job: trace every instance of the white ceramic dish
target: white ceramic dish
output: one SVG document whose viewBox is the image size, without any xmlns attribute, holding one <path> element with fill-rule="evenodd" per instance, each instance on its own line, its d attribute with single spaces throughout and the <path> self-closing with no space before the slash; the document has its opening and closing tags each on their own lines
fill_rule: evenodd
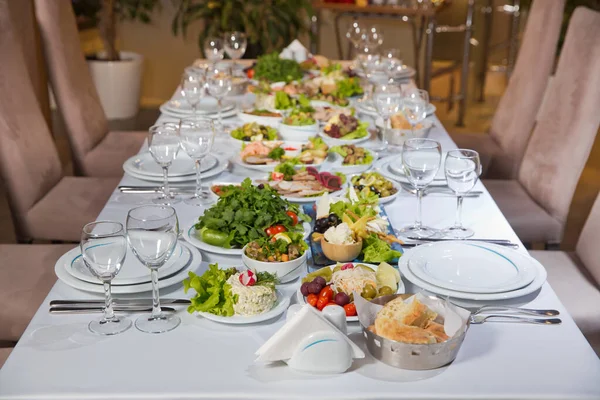
<svg viewBox="0 0 600 400">
<path fill-rule="evenodd" d="M 167 109 L 160 105 L 159 109 L 163 115 L 176 119 L 184 119 L 193 115 L 191 114 L 177 112 Z M 237 115 L 237 111 L 235 108 L 230 110 L 222 112 L 222 117 L 223 119 L 232 117 Z M 204 118 L 214 119 L 214 120 L 218 119 L 218 112 L 213 114 L 206 114 L 198 115 Z"/>
<path fill-rule="evenodd" d="M 123 166 L 125 172 L 132 172 L 139 175 L 163 178 L 162 168 L 158 165 L 149 152 L 143 152 L 126 160 Z M 180 151 L 175 159 L 169 168 L 168 173 L 169 178 L 176 177 L 186 176 L 195 174 L 195 170 L 194 161 L 184 152 Z M 203 159 L 201 168 L 202 172 L 208 171 L 216 166 L 218 162 L 214 156 L 209 155 Z"/>
<path fill-rule="evenodd" d="M 229 159 L 234 163 L 245 168 L 255 170 L 269 172 L 273 171 L 276 166 L 280 164 L 278 162 L 270 164 L 255 165 L 249 164 L 243 161 L 239 153 Z M 282 148 L 293 149 L 295 150 L 286 150 L 286 156 L 292 157 L 296 157 L 300 155 L 302 151 L 302 147 L 305 143 L 297 141 L 283 141 L 281 145 Z M 298 169 L 309 166 L 319 169 L 322 163 L 306 164 L 299 164 L 295 167 Z"/>
<path fill-rule="evenodd" d="M 343 157 L 336 153 L 329 153 L 335 160 L 331 166 L 331 170 L 336 172 L 340 172 L 346 175 L 359 174 L 366 171 L 370 169 L 374 163 L 378 159 L 378 155 L 375 151 L 368 149 L 364 149 L 372 155 L 373 159 L 370 163 L 366 164 L 350 165 L 343 165 Z"/>
<path fill-rule="evenodd" d="M 277 317 L 287 310 L 290 302 L 290 298 L 285 296 L 279 291 L 277 291 L 277 301 L 272 309 L 265 313 L 253 316 L 247 316 L 235 315 L 231 317 L 218 316 L 213 314 L 202 312 L 198 312 L 197 314 L 209 320 L 225 324 L 232 324 L 236 325 L 247 324 L 252 324 L 262 322 Z"/>
<path fill-rule="evenodd" d="M 425 244 L 414 249 L 408 262 L 408 267 L 415 276 L 428 283 L 447 289 L 466 292 L 479 293 L 497 293 L 517 290 L 530 284 L 535 277 L 536 271 L 527 257 L 506 248 L 494 249 L 475 243 L 468 243 L 457 241 Z"/>
<path fill-rule="evenodd" d="M 310 203 L 317 202 L 323 196 L 309 197 L 298 197 L 280 196 L 284 199 L 291 202 L 296 203 Z M 343 184 L 340 190 L 329 193 L 329 196 L 339 197 L 340 196 L 344 193 L 344 186 Z"/>
<path fill-rule="evenodd" d="M 326 134 L 322 131 L 319 131 L 318 134 L 330 147 L 334 146 L 349 145 L 354 144 L 354 145 L 368 141 L 370 137 L 369 131 L 365 137 L 356 139 L 348 140 L 333 138 Z"/>
<path fill-rule="evenodd" d="M 407 279 L 414 284 L 432 293 L 443 296 L 448 296 L 452 298 L 477 301 L 491 301 L 511 299 L 531 294 L 541 288 L 547 277 L 547 273 L 544 267 L 536 260 L 523 254 L 510 250 L 521 256 L 526 258 L 531 265 L 535 272 L 535 278 L 530 284 L 522 288 L 516 290 L 498 293 L 471 293 L 451 290 L 439 287 L 424 281 L 415 276 L 408 266 L 412 251 L 419 247 L 407 250 L 399 260 L 398 266 L 403 277 Z M 490 244 L 483 244 L 493 250 L 509 250 L 504 247 Z"/>
<path fill-rule="evenodd" d="M 258 272 L 266 272 L 277 275 L 279 277 L 284 277 L 306 262 L 308 251 L 307 249 L 298 259 L 286 262 L 264 262 L 253 259 L 247 256 L 245 253 L 246 245 L 242 250 L 242 261 L 247 268 L 255 270 Z"/>
<path fill-rule="evenodd" d="M 411 138 L 424 138 L 428 136 L 429 132 L 434 125 L 432 121 L 428 120 L 425 120 L 421 123 L 423 127 L 419 129 L 415 129 L 414 132 L 409 129 L 389 129 L 386 133 L 386 138 L 389 143 L 396 146 L 402 146 L 405 141 Z M 375 124 L 378 129 L 383 129 L 384 124 L 381 118 L 377 118 Z"/>
<path fill-rule="evenodd" d="M 282 120 L 282 117 L 273 117 L 257 116 L 246 113 L 242 111 L 237 113 L 237 117 L 244 123 L 250 123 L 255 122 L 262 125 L 270 126 L 274 128 L 279 128 L 279 125 Z"/>
<path fill-rule="evenodd" d="M 227 249 L 220 247 L 211 245 L 204 242 L 197 237 L 195 227 L 195 222 L 189 226 L 183 231 L 183 236 L 186 241 L 196 247 L 204 251 L 212 253 L 224 255 L 228 255 L 241 256 L 243 253 L 242 249 Z M 304 240 L 310 235 L 311 231 L 310 223 L 303 223 L 304 233 Z"/>
<path fill-rule="evenodd" d="M 386 177 L 392 184 L 396 191 L 393 195 L 382 198 L 380 196 L 379 201 L 380 204 L 385 204 L 393 201 L 399 194 L 402 190 L 402 187 L 395 181 Z M 351 175 L 349 178 L 348 176 L 348 188 L 352 185 L 351 181 L 352 177 Z"/>
<path fill-rule="evenodd" d="M 299 285 L 296 293 L 297 299 L 299 304 L 306 304 L 306 298 L 302 294 L 300 290 L 300 286 Z M 401 278 L 400 279 L 396 293 L 401 294 L 405 293 L 405 286 Z M 375 271 L 378 269 L 378 265 L 371 264 L 367 263 L 352 263 L 354 266 L 359 265 L 364 265 L 369 267 Z M 358 322 L 358 316 L 352 316 L 350 317 L 346 317 L 347 322 Z M 333 264 L 323 268 L 329 267 L 332 271 L 337 265 L 337 264 Z M 342 264 L 347 264 L 345 263 L 339 263 Z M 401 276 L 402 279 L 402 273 Z"/>
<path fill-rule="evenodd" d="M 76 248 L 63 255 L 55 264 L 55 272 L 59 280 L 68 285 L 76 289 L 93 293 L 104 294 L 104 290 L 103 286 L 82 281 L 72 276 L 66 269 L 66 265 L 76 256 L 80 249 Z M 197 270 L 202 260 L 200 252 L 192 246 L 181 243 L 189 250 L 192 255 L 190 262 L 182 269 L 174 275 L 159 280 L 158 285 L 160 289 L 176 285 L 181 285 L 182 281 L 188 277 L 188 272 Z M 112 287 L 112 294 L 132 294 L 150 292 L 152 291 L 152 284 L 149 282 L 133 285 L 116 285 Z"/>
<path fill-rule="evenodd" d="M 207 179 L 215 176 L 226 170 L 229 164 L 227 160 L 217 158 L 217 165 L 213 168 L 202 173 L 202 179 Z M 126 170 L 125 172 L 129 175 L 135 178 L 148 181 L 162 183 L 163 177 L 142 175 L 135 172 Z M 185 175 L 187 176 L 169 177 L 169 183 L 190 182 L 195 180 L 195 175 Z"/>
<path fill-rule="evenodd" d="M 299 126 L 289 125 L 280 122 L 279 127 L 279 133 L 282 139 L 288 141 L 294 141 L 307 142 L 311 138 L 316 136 L 318 132 L 319 127 L 318 123 L 310 125 Z"/>
<path fill-rule="evenodd" d="M 151 282 L 149 271 L 136 257 L 128 245 L 125 261 L 118 275 L 111 281 L 112 285 L 130 285 Z M 191 258 L 191 254 L 187 248 L 178 242 L 176 247 L 172 255 L 158 271 L 159 279 L 170 276 L 178 272 L 187 265 Z M 85 265 L 79 251 L 65 267 L 67 272 L 77 279 L 97 285 L 102 285 L 102 282 L 93 275 Z"/>
<path fill-rule="evenodd" d="M 167 110 L 175 113 L 193 115 L 194 113 L 193 109 L 189 103 L 183 98 L 178 97 L 170 100 L 162 105 Z M 196 114 L 200 115 L 213 114 L 218 112 L 218 104 L 215 98 L 209 97 L 203 97 L 197 105 Z M 232 110 L 235 106 L 235 102 L 228 100 L 224 100 L 223 105 L 222 112 L 226 112 Z"/>
</svg>

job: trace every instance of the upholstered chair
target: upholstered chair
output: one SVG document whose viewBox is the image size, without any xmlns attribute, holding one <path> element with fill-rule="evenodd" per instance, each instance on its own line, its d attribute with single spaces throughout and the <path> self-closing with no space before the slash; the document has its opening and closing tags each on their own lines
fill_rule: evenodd
<svg viewBox="0 0 600 400">
<path fill-rule="evenodd" d="M 570 253 L 558 251 L 531 251 L 530 254 L 544 265 L 548 273 L 548 280 L 562 302 L 596 352 L 600 357 L 600 257 L 598 257 L 598 240 L 600 236 L 600 196 L 598 196 L 581 233 L 575 252 Z"/>
<path fill-rule="evenodd" d="M 600 13 L 580 6 L 573 13 L 555 74 L 547 90 L 547 97 L 540 111 L 538 120 L 526 149 L 516 180 L 485 180 L 485 185 L 522 241 L 529 242 L 557 243 L 561 241 L 566 220 L 575 189 L 590 152 L 600 125 Z"/>
<path fill-rule="evenodd" d="M 451 135 L 459 148 L 474 149 L 480 153 L 485 179 L 515 179 L 534 125 L 538 111 L 542 103 L 548 80 L 553 70 L 557 46 L 563 15 L 565 0 L 533 0 L 515 67 L 505 91 L 496 110 L 488 134 L 477 133 L 455 134 Z"/>
<path fill-rule="evenodd" d="M 84 224 L 95 219 L 118 184 L 118 179 L 63 177 L 58 153 L 39 105 L 27 70 L 21 44 L 17 39 L 18 35 L 7 8 L 7 2 L 3 0 L 0 4 L 0 53 L 2 57 L 0 64 L 0 144 L 0 173 L 5 185 L 18 239 L 22 241 L 32 239 L 67 241 L 79 241 L 81 229 Z"/>
<path fill-rule="evenodd" d="M 9 346 L 0 348 L 0 369 L 11 348 L 19 339 L 37 310 L 56 281 L 56 277 L 54 273 L 54 266 L 57 260 L 65 253 L 74 247 L 74 245 L 0 245 L 0 305 L 0 346 Z"/>
<path fill-rule="evenodd" d="M 108 124 L 81 48 L 75 17 L 70 0 L 36 0 L 36 13 L 42 37 L 52 88 L 61 114 L 66 125 L 68 137 L 71 145 L 76 173 L 85 176 L 107 177 L 123 175 L 122 165 L 124 161 L 138 152 L 147 136 L 147 131 L 109 131 Z"/>
</svg>

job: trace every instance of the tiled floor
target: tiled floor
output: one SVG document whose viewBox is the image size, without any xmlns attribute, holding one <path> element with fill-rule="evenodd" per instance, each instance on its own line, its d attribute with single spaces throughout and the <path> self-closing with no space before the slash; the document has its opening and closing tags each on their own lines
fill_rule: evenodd
<svg viewBox="0 0 600 400">
<path fill-rule="evenodd" d="M 437 114 L 443 124 L 449 132 L 480 132 L 484 135 L 488 128 L 497 104 L 506 85 L 504 74 L 489 72 L 486 87 L 486 98 L 484 103 L 470 102 L 466 116 L 464 128 L 455 126 L 457 115 L 457 107 L 448 112 L 446 104 L 437 103 Z M 573 249 L 578 236 L 600 187 L 600 140 L 598 137 L 579 183 L 568 219 L 565 237 L 562 245 L 562 249 Z M 142 109 L 136 118 L 131 120 L 111 122 L 111 129 L 128 130 L 145 130 L 155 122 L 159 114 L 158 109 Z M 54 113 L 53 131 L 59 154 L 65 170 L 65 174 L 72 173 L 70 150 L 63 126 L 57 113 Z M 3 190 L 0 196 L 0 243 L 14 243 L 15 239 L 14 232 L 7 200 Z M 432 94 L 437 95 L 443 95 L 447 93 L 448 77 L 439 77 L 432 82 Z"/>
</svg>

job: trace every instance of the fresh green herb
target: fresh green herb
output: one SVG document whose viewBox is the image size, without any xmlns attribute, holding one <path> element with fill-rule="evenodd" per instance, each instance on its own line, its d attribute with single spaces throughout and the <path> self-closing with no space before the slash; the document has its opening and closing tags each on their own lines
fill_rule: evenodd
<svg viewBox="0 0 600 400">
<path fill-rule="evenodd" d="M 334 174 L 341 178 L 341 184 L 344 185 L 346 183 L 347 179 L 346 174 L 345 174 L 341 172 L 335 172 Z"/>
<path fill-rule="evenodd" d="M 368 129 L 368 123 L 366 122 L 362 122 L 358 125 L 357 129 L 341 137 L 340 138 L 340 139 L 345 140 L 350 140 L 357 139 L 365 137 L 369 134 Z"/>
<path fill-rule="evenodd" d="M 363 93 L 363 89 L 361 88 L 360 83 L 358 79 L 354 77 L 350 78 L 347 78 L 336 82 L 336 89 L 333 94 L 336 98 L 345 99 L 352 96 L 359 95 Z"/>
<path fill-rule="evenodd" d="M 274 169 L 275 172 L 283 173 L 284 177 L 282 178 L 286 181 L 288 181 L 292 180 L 292 178 L 296 173 L 295 165 L 296 165 L 300 164 L 298 160 L 294 158 L 287 161 L 276 166 Z"/>
<path fill-rule="evenodd" d="M 274 160 L 279 160 L 285 155 L 285 151 L 284 149 L 280 147 L 276 147 L 268 153 L 268 157 Z"/>
<path fill-rule="evenodd" d="M 183 281 L 184 289 L 184 293 L 187 293 L 189 289 L 194 289 L 197 293 L 191 300 L 191 304 L 187 309 L 189 313 L 200 312 L 205 312 L 221 316 L 234 316 L 234 311 L 233 306 L 237 300 L 236 296 L 232 295 L 231 287 L 226 280 L 238 271 L 234 268 L 230 268 L 226 270 L 222 270 L 218 268 L 218 264 L 210 264 L 209 269 L 200 276 L 190 271 L 187 278 Z"/>
<path fill-rule="evenodd" d="M 342 69 L 342 65 L 339 63 L 331 63 L 327 66 L 322 68 L 321 71 L 323 75 L 327 75 L 335 71 L 341 71 Z"/>
<path fill-rule="evenodd" d="M 373 263 L 390 262 L 401 256 L 401 252 L 392 249 L 388 243 L 382 240 L 375 234 L 370 234 L 364 241 L 362 252 L 363 252 L 363 261 Z"/>
<path fill-rule="evenodd" d="M 259 55 L 255 68 L 255 78 L 262 79 L 272 82 L 290 82 L 294 80 L 300 80 L 303 76 L 303 71 L 299 64 L 293 60 L 283 59 L 279 58 L 279 53 L 275 52 L 260 56 Z"/>
<path fill-rule="evenodd" d="M 275 287 L 279 282 L 276 275 L 266 272 L 261 271 L 256 273 L 256 281 L 255 285 L 263 286 L 268 287 L 274 290 L 275 290 Z"/>
<path fill-rule="evenodd" d="M 283 110 L 288 109 L 294 106 L 295 102 L 295 99 L 292 99 L 286 92 L 282 91 L 279 91 L 275 92 L 275 108 L 279 110 Z"/>
<path fill-rule="evenodd" d="M 330 213 L 335 213 L 341 220 L 347 209 L 351 211 L 359 217 L 367 216 L 369 217 L 373 217 L 377 216 L 377 211 L 374 210 L 370 203 L 364 203 L 360 201 L 355 203 L 349 203 L 344 201 L 340 201 L 330 205 Z"/>
</svg>

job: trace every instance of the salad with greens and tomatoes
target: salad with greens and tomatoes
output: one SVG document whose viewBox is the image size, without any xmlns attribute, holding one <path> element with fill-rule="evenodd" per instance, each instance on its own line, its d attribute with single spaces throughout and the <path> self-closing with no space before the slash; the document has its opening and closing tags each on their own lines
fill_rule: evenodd
<svg viewBox="0 0 600 400">
<path fill-rule="evenodd" d="M 280 226 L 275 226 L 269 229 L 271 234 L 268 238 L 263 238 L 252 241 L 245 248 L 245 254 L 252 259 L 263 262 L 285 262 L 292 261 L 301 257 L 307 251 L 308 247 L 301 233 L 289 232 L 282 231 Z"/>
</svg>

